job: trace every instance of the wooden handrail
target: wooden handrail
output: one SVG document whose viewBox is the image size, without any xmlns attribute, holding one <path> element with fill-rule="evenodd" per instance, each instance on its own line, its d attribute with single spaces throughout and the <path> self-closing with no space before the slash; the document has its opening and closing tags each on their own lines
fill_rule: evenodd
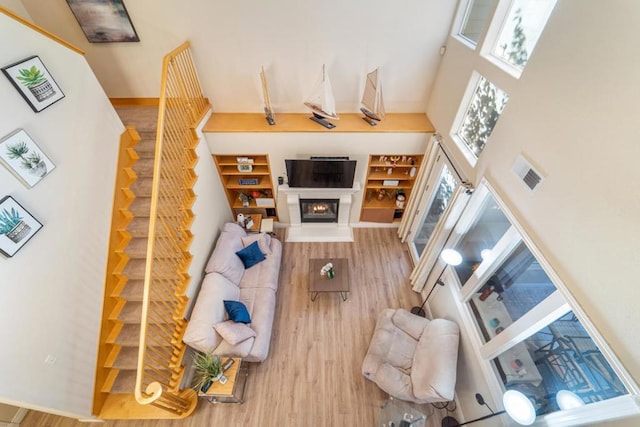
<svg viewBox="0 0 640 427">
<path fill-rule="evenodd" d="M 86 54 L 84 51 L 72 44 L 66 41 L 54 34 L 34 23 L 20 16 L 6 8 L 0 5 L 0 12 L 20 23 L 45 36 L 70 49 L 82 55 Z"/>
<path fill-rule="evenodd" d="M 202 91 L 191 56 L 188 41 L 165 56 L 163 65 L 151 202 L 149 232 L 143 296 L 141 329 L 135 393 L 136 400 L 141 404 L 152 404 L 179 416 L 185 416 L 196 407 L 197 395 L 193 389 L 179 391 L 179 381 L 183 369 L 180 364 L 184 348 L 181 338 L 187 323 L 184 317 L 187 301 L 185 291 L 189 283 L 188 268 L 192 258 L 189 252 L 192 236 L 189 229 L 193 214 L 190 209 L 195 197 L 192 189 L 195 182 L 195 174 L 193 170 L 197 157 L 194 150 L 197 143 L 194 130 L 196 126 L 210 107 Z"/>
</svg>

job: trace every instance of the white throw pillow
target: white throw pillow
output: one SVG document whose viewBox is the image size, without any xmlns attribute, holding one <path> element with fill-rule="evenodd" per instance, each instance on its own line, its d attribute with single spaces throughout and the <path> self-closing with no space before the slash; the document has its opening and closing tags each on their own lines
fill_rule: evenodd
<svg viewBox="0 0 640 427">
<path fill-rule="evenodd" d="M 247 236 L 242 238 L 243 245 L 246 247 L 257 240 L 258 244 L 261 251 L 264 255 L 268 255 L 272 253 L 270 248 L 271 242 L 271 235 L 264 233 L 260 233 L 256 234 L 251 234 Z"/>
<path fill-rule="evenodd" d="M 226 321 L 215 324 L 214 327 L 218 334 L 226 341 L 232 345 L 235 345 L 246 340 L 247 339 L 256 336 L 256 332 L 249 326 L 243 323 L 237 323 L 231 320 Z"/>
</svg>

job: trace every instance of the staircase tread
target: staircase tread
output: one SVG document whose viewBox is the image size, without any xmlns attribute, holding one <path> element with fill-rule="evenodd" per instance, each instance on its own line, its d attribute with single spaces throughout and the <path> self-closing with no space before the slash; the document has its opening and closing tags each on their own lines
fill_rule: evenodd
<svg viewBox="0 0 640 427">
<path fill-rule="evenodd" d="M 122 370 L 134 370 L 137 368 L 138 358 L 138 346 L 124 346 L 120 351 L 112 367 Z M 170 345 L 165 347 L 168 349 L 171 349 Z M 164 365 L 161 369 L 168 369 Z"/>
</svg>

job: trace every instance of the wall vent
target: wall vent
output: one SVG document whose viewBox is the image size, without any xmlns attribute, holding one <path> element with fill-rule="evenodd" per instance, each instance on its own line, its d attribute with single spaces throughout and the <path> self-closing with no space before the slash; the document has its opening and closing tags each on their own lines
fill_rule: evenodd
<svg viewBox="0 0 640 427">
<path fill-rule="evenodd" d="M 536 170 L 522 155 L 518 155 L 516 160 L 512 169 L 513 171 L 522 181 L 529 189 L 533 191 L 543 180 L 544 178 L 541 173 Z"/>
</svg>

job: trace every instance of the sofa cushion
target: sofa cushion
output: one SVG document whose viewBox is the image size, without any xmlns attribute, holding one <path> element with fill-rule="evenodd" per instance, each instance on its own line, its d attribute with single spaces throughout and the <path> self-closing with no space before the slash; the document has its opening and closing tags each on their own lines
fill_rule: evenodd
<svg viewBox="0 0 640 427">
<path fill-rule="evenodd" d="M 277 292 L 282 253 L 282 245 L 280 241 L 276 239 L 271 239 L 271 249 L 272 253 L 266 257 L 266 260 L 246 270 L 238 286 L 242 289 L 247 288 L 269 288 Z"/>
<path fill-rule="evenodd" d="M 258 242 L 256 241 L 239 251 L 236 252 L 236 255 L 240 258 L 243 263 L 245 269 L 248 269 L 261 262 L 265 260 L 265 256 L 258 246 Z"/>
<path fill-rule="evenodd" d="M 276 300 L 276 294 L 272 289 L 266 288 L 251 288 L 240 290 L 240 299 L 246 306 L 251 314 L 252 320 L 251 326 L 256 332 L 256 337 L 250 352 L 246 357 L 248 362 L 260 362 L 265 360 L 269 353 L 270 344 L 272 336 L 272 331 L 275 314 Z"/>
<path fill-rule="evenodd" d="M 246 230 L 236 223 L 230 222 L 224 224 L 223 228 L 223 232 L 225 232 L 233 234 L 241 238 L 247 236 L 247 234 Z"/>
<path fill-rule="evenodd" d="M 228 320 L 223 322 L 217 323 L 214 327 L 217 333 L 221 335 L 223 339 L 233 345 L 235 345 L 243 341 L 256 335 L 255 331 L 249 326 L 243 323 L 238 323 L 231 320 Z"/>
<path fill-rule="evenodd" d="M 413 360 L 413 365 L 411 375 L 413 386 L 413 392 L 418 399 L 447 401 L 452 400 L 456 382 L 457 360 L 459 337 L 459 328 L 457 324 L 449 320 L 443 319 L 434 319 L 428 323 L 417 345 Z"/>
<path fill-rule="evenodd" d="M 218 240 L 215 248 L 205 268 L 205 273 L 211 273 L 216 272 L 223 275 L 237 285 L 239 284 L 245 269 L 242 262 L 236 254 L 236 252 L 244 248 L 241 237 L 238 233 L 234 232 L 223 231 Z"/>
<path fill-rule="evenodd" d="M 222 337 L 214 331 L 213 326 L 218 323 L 226 320 L 226 312 L 223 304 L 223 300 L 238 300 L 240 295 L 240 290 L 234 283 L 217 273 L 212 273 L 206 275 L 203 281 L 191 315 L 190 320 L 183 337 L 183 341 L 192 348 L 205 353 L 209 352 L 216 348 L 222 341 Z"/>
<path fill-rule="evenodd" d="M 224 300 L 223 303 L 228 316 L 231 321 L 242 323 L 251 323 L 251 318 L 248 311 L 246 307 L 243 303 L 238 301 L 234 301 Z"/>
<path fill-rule="evenodd" d="M 257 242 L 260 249 L 264 255 L 268 255 L 272 253 L 270 246 L 271 246 L 271 240 L 272 240 L 270 235 L 265 233 L 260 233 L 256 234 L 251 234 L 241 238 L 242 242 L 245 247 L 249 246 L 252 242 Z"/>
</svg>

